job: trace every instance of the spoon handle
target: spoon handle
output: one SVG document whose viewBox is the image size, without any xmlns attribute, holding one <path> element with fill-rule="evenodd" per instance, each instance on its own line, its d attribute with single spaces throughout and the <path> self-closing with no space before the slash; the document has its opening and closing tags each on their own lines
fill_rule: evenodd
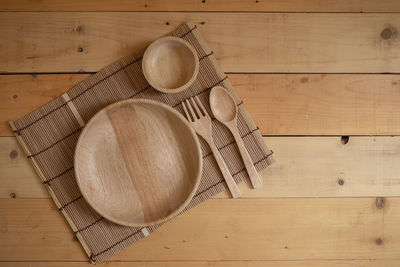
<svg viewBox="0 0 400 267">
<path fill-rule="evenodd" d="M 250 156 L 239 133 L 235 130 L 231 130 L 238 147 L 246 169 L 252 184 L 254 188 L 261 188 L 262 186 L 262 182 Z"/>
<path fill-rule="evenodd" d="M 215 159 L 218 165 L 227 185 L 230 191 L 233 198 L 239 198 L 241 194 L 240 189 L 239 189 L 223 159 L 218 149 L 212 140 L 210 140 L 209 145 L 213 153 Z"/>
</svg>

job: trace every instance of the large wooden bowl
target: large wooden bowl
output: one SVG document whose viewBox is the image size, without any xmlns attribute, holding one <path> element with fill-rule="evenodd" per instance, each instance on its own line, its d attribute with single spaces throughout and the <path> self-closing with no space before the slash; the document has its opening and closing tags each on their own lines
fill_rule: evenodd
<svg viewBox="0 0 400 267">
<path fill-rule="evenodd" d="M 151 86 L 157 90 L 166 93 L 176 93 L 184 90 L 190 86 L 196 78 L 199 70 L 199 61 L 197 53 L 193 47 L 186 41 L 180 38 L 174 37 L 165 37 L 157 40 L 150 45 L 145 52 L 142 61 L 143 74 Z"/>
<path fill-rule="evenodd" d="M 197 136 L 183 116 L 169 106 L 150 100 L 127 100 L 110 105 L 99 112 L 91 119 L 82 132 L 77 143 L 75 154 L 75 172 L 78 185 L 86 201 L 100 214 L 111 221 L 122 225 L 140 227 L 152 225 L 166 221 L 179 213 L 191 200 L 197 189 L 201 178 L 202 160 L 200 145 Z"/>
</svg>

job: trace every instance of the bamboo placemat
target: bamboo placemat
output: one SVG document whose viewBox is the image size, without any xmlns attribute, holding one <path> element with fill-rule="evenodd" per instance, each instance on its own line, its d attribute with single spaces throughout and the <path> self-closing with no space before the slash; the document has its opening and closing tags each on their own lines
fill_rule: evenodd
<svg viewBox="0 0 400 267">
<path fill-rule="evenodd" d="M 183 114 L 181 102 L 191 96 L 198 95 L 210 114 L 209 101 L 209 91 L 213 86 L 220 85 L 226 88 L 234 95 L 238 108 L 238 123 L 240 133 L 258 171 L 262 170 L 273 163 L 272 151 L 267 148 L 258 129 L 247 113 L 242 102 L 235 93 L 227 77 L 218 67 L 212 51 L 207 47 L 195 25 L 190 22 L 181 26 L 170 34 L 184 39 L 194 46 L 199 56 L 200 66 L 198 77 L 190 88 L 178 94 L 163 94 L 153 89 L 144 78 L 141 67 L 141 60 L 145 48 L 134 55 L 125 57 L 103 69 L 72 88 L 68 92 L 22 118 L 10 123 L 19 142 L 38 173 L 60 211 L 65 217 L 93 263 L 101 262 L 130 245 L 147 236 L 162 225 L 143 228 L 126 227 L 109 222 L 93 210 L 84 200 L 76 183 L 74 174 L 73 159 L 75 147 L 80 131 L 95 113 L 109 104 L 121 100 L 131 98 L 144 98 L 156 100 L 168 104 Z M 203 157 L 203 173 L 199 189 L 183 213 L 227 188 L 209 148 L 200 137 Z M 213 133 L 216 144 L 225 160 L 236 182 L 240 182 L 248 177 L 235 143 L 229 131 L 213 118 Z"/>
</svg>

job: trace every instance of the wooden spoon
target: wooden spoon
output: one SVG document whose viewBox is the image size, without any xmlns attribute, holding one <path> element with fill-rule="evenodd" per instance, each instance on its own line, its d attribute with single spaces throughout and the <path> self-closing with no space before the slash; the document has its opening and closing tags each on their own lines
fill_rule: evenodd
<svg viewBox="0 0 400 267">
<path fill-rule="evenodd" d="M 210 93 L 210 103 L 211 109 L 216 119 L 222 123 L 231 131 L 239 149 L 240 153 L 249 176 L 251 181 L 254 188 L 261 188 L 262 184 L 261 180 L 255 168 L 252 160 L 247 150 L 239 133 L 237 126 L 237 107 L 233 98 L 227 90 L 220 86 L 215 86 L 217 87 L 213 87 Z"/>
</svg>

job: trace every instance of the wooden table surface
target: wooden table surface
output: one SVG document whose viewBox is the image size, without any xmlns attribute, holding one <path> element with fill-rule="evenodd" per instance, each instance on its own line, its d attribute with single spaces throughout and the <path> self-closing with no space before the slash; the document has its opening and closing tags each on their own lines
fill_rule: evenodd
<svg viewBox="0 0 400 267">
<path fill-rule="evenodd" d="M 230 199 L 227 194 L 221 194 L 172 221 L 147 238 L 111 258 L 106 266 L 179 266 L 218 266 L 400 266 L 400 2 L 396 0 L 303 0 L 245 0 L 193 0 L 189 1 L 167 0 L 114 1 L 98 0 L 3 0 L 0 6 L 0 266 L 46 266 L 67 267 L 89 265 L 87 257 L 64 218 L 59 212 L 16 141 L 6 121 L 19 118 L 64 92 L 72 86 L 112 62 L 176 28 L 182 22 L 192 20 L 198 27 L 264 136 L 266 142 L 275 153 L 277 162 L 264 173 L 264 188 L 252 191 L 246 183 L 239 185 L 244 195 L 241 199 Z"/>
</svg>

